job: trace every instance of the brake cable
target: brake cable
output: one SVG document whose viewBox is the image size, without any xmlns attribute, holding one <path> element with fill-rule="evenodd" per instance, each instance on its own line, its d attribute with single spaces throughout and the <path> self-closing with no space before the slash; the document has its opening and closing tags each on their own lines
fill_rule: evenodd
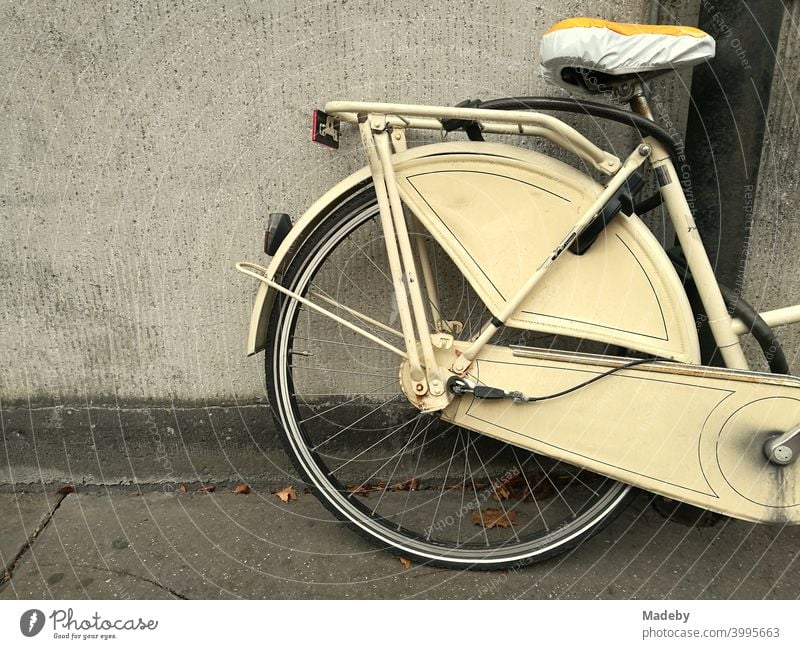
<svg viewBox="0 0 800 649">
<path fill-rule="evenodd" d="M 519 391 L 507 391 L 499 388 L 483 385 L 477 385 L 457 376 L 451 376 L 447 382 L 447 390 L 456 395 L 471 394 L 477 399 L 499 399 L 510 398 L 515 403 L 529 403 L 553 399 L 569 394 L 622 370 L 646 363 L 657 362 L 661 359 L 653 358 L 636 359 L 625 364 L 612 368 L 581 383 L 561 391 L 546 395 L 538 396 L 527 396 Z"/>
</svg>

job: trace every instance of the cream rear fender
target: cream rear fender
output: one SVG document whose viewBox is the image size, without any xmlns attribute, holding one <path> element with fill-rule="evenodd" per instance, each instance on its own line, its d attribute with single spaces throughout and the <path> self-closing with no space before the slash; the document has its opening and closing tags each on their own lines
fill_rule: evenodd
<svg viewBox="0 0 800 649">
<path fill-rule="evenodd" d="M 497 315 L 507 300 L 551 251 L 578 218 L 603 190 L 601 185 L 573 167 L 542 154 L 503 144 L 472 142 L 447 142 L 412 148 L 392 158 L 402 200 L 456 264 L 492 313 Z M 655 237 L 636 216 L 619 215 L 583 256 L 564 255 L 506 324 L 510 326 L 599 341 L 683 362 L 699 363 L 700 355 L 693 313 L 674 268 Z M 371 178 L 367 167 L 349 176 L 321 197 L 295 224 L 268 265 L 268 278 L 277 281 L 299 244 L 344 200 L 369 187 Z M 263 283 L 259 287 L 251 319 L 247 354 L 264 350 L 267 319 L 276 292 Z"/>
<path fill-rule="evenodd" d="M 297 248 L 314 230 L 343 200 L 354 197 L 361 191 L 367 190 L 371 184 L 371 175 L 369 167 L 365 166 L 348 176 L 330 189 L 312 204 L 300 218 L 296 220 L 285 239 L 267 265 L 267 279 L 278 281 Z M 252 355 L 264 350 L 266 345 L 266 330 L 270 311 L 273 304 L 276 291 L 263 282 L 259 282 L 251 316 L 247 344 L 247 356 Z M 429 146 L 416 147 L 395 156 L 394 160 L 411 160 L 428 155 L 434 155 L 446 152 L 442 150 L 452 148 L 452 143 L 445 145 L 430 145 L 441 150 L 432 153 Z"/>
<path fill-rule="evenodd" d="M 286 237 L 268 263 L 265 277 L 279 282 L 282 273 L 297 247 L 342 200 L 368 188 L 371 173 L 367 166 L 349 176 L 333 187 L 315 202 L 294 224 Z M 252 355 L 264 350 L 266 345 L 266 330 L 270 311 L 274 302 L 276 291 L 263 282 L 259 282 L 250 321 L 247 343 L 247 356 Z"/>
</svg>

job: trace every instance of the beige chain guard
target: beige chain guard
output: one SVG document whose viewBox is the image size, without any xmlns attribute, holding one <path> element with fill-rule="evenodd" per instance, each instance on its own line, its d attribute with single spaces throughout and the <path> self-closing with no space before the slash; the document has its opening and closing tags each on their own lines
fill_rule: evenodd
<svg viewBox="0 0 800 649">
<path fill-rule="evenodd" d="M 482 400 L 466 395 L 454 398 L 441 415 L 445 420 L 523 448 L 564 461 L 671 498 L 747 520 L 778 523 L 800 523 L 800 463 L 781 466 L 768 462 L 763 446 L 771 436 L 791 430 L 800 423 L 800 379 L 795 377 L 662 362 L 624 369 L 560 397 L 532 403 L 513 403 L 510 399 Z M 486 345 L 466 377 L 476 383 L 537 397 L 566 390 L 630 360 L 605 356 Z M 451 350 L 436 350 L 442 365 L 451 362 L 455 350 L 466 344 L 456 342 Z"/>
</svg>

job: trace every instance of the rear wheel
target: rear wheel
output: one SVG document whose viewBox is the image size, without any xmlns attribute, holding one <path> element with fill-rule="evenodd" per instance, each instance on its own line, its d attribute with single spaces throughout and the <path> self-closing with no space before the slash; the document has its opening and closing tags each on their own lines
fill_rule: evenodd
<svg viewBox="0 0 800 649">
<path fill-rule="evenodd" d="M 419 413 L 401 394 L 398 375 L 401 360 L 391 352 L 292 299 L 277 298 L 269 323 L 266 375 L 270 404 L 296 468 L 328 509 L 370 540 L 409 558 L 451 567 L 500 568 L 542 560 L 577 546 L 611 520 L 634 495 L 630 486 L 443 422 L 438 416 Z M 368 184 L 342 201 L 299 248 L 281 280 L 283 285 L 399 347 L 403 343 L 384 328 L 331 305 L 336 302 L 394 329 L 400 328 L 374 190 Z M 455 266 L 431 240 L 425 239 L 435 276 L 443 319 L 462 323 L 461 339 L 473 337 L 490 315 Z M 549 336 L 509 329 L 500 331 L 493 343 L 550 346 L 563 344 Z"/>
</svg>

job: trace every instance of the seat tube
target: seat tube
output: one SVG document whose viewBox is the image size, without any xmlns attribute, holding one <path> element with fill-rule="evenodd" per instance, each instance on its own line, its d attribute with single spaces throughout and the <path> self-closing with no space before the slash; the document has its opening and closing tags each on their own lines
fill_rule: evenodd
<svg viewBox="0 0 800 649">
<path fill-rule="evenodd" d="M 662 196 L 690 270 L 708 319 L 708 323 L 717 346 L 727 367 L 738 369 L 749 369 L 738 335 L 733 330 L 732 320 L 719 288 L 716 278 L 686 198 L 676 170 L 668 152 L 659 142 L 652 138 L 646 138 L 652 149 L 650 161 L 654 169 Z"/>
</svg>

